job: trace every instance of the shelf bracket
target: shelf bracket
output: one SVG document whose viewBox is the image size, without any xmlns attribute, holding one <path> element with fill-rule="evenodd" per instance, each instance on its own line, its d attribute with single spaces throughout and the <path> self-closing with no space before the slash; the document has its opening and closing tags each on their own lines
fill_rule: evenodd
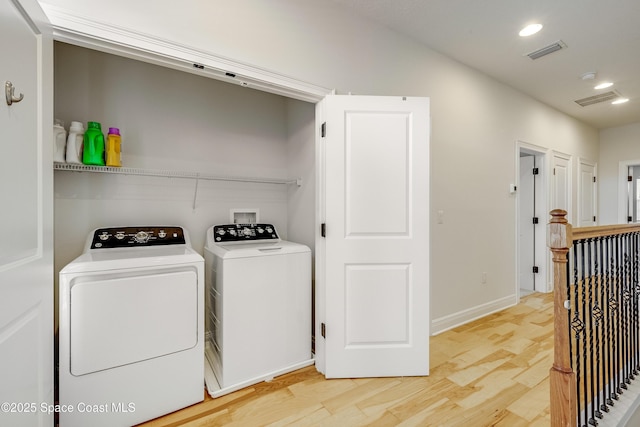
<svg viewBox="0 0 640 427">
<path fill-rule="evenodd" d="M 194 191 L 193 204 L 192 208 L 194 212 L 196 209 L 196 203 L 198 190 L 199 182 L 199 173 L 196 173 L 195 178 L 195 187 Z"/>
</svg>

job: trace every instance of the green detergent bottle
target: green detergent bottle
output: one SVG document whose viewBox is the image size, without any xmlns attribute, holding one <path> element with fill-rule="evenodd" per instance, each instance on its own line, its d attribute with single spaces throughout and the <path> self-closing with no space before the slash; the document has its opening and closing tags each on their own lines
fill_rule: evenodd
<svg viewBox="0 0 640 427">
<path fill-rule="evenodd" d="M 97 122 L 88 122 L 88 127 L 84 134 L 83 147 L 83 163 L 87 165 L 94 165 L 105 166 L 105 139 L 101 129 L 101 124 Z"/>
</svg>

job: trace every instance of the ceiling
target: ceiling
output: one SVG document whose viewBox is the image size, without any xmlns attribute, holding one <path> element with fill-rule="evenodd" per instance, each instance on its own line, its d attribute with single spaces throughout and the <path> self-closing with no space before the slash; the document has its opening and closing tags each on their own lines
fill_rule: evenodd
<svg viewBox="0 0 640 427">
<path fill-rule="evenodd" d="M 603 1 L 599 0 L 331 0 L 356 13 L 369 18 L 423 43 L 431 48 L 482 72 L 544 103 L 599 129 L 640 122 L 640 0 Z M 609 101 L 582 107 L 574 101 L 614 90 L 630 101 L 624 104 L 614 105 Z M 567 47 L 533 61 L 527 54 L 561 40 Z M 544 26 L 540 32 L 527 38 L 518 37 L 519 30 L 527 24 L 536 21 Z M 615 85 L 605 90 L 595 90 L 594 86 L 604 80 L 612 81 Z M 595 79 L 582 79 L 586 73 L 596 73 Z"/>
</svg>

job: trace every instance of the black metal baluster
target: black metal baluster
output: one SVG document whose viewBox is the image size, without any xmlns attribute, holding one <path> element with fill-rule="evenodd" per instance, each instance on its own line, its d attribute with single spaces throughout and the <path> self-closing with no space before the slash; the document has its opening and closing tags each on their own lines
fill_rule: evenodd
<svg viewBox="0 0 640 427">
<path fill-rule="evenodd" d="M 588 394 L 588 399 L 590 410 L 589 424 L 596 426 L 598 422 L 595 420 L 596 414 L 596 409 L 594 363 L 594 330 L 593 319 L 591 315 L 593 304 L 593 296 L 592 279 L 593 275 L 592 266 L 593 262 L 592 257 L 592 239 L 587 239 L 583 244 L 583 258 L 582 281 L 584 288 L 584 296 L 583 300 L 584 306 L 583 315 L 586 324 L 587 334 L 585 345 L 585 362 L 584 373 Z"/>
<path fill-rule="evenodd" d="M 640 371 L 640 357 L 639 353 L 640 349 L 640 327 L 639 306 L 640 286 L 638 278 L 639 270 L 639 250 L 640 234 L 636 232 L 637 233 L 633 233 L 632 256 L 633 262 L 632 274 L 634 297 L 633 295 L 634 309 L 634 326 L 633 330 L 634 342 L 633 354 L 634 368 L 634 374 L 637 375 Z"/>
<path fill-rule="evenodd" d="M 608 411 L 603 399 L 604 390 L 603 383 L 603 370 L 602 365 L 604 358 L 602 355 L 603 351 L 600 337 L 603 336 L 603 332 L 602 321 L 603 317 L 602 302 L 603 301 L 602 294 L 602 279 L 600 275 L 599 267 L 601 264 L 601 251 L 602 239 L 598 238 L 593 240 L 593 266 L 594 270 L 592 280 L 595 298 L 594 301 L 595 305 L 592 311 L 592 316 L 594 320 L 595 334 L 595 359 L 594 363 L 596 368 L 595 376 L 596 382 L 595 391 L 596 389 L 596 403 L 594 404 L 596 409 L 596 415 L 599 419 L 603 417 L 601 410 Z"/>
<path fill-rule="evenodd" d="M 574 316 L 570 324 L 573 332 L 574 339 L 576 343 L 575 348 L 575 361 L 571 361 L 575 363 L 574 369 L 576 376 L 577 408 L 578 420 L 578 426 L 584 426 L 586 423 L 586 415 L 582 411 L 582 403 L 585 395 L 581 393 L 582 389 L 581 366 L 581 355 L 582 351 L 581 336 L 584 330 L 584 325 L 580 318 L 580 284 L 578 280 L 579 253 L 580 248 L 577 242 L 573 247 L 573 260 L 574 308 Z"/>
<path fill-rule="evenodd" d="M 616 361 L 618 376 L 618 393 L 622 393 L 624 388 L 626 387 L 624 376 L 624 367 L 622 363 L 622 359 L 624 354 L 624 308 L 624 284 L 623 241 L 619 235 L 617 238 L 616 253 L 617 281 L 616 288 L 619 306 L 619 312 L 617 332 L 618 334 L 618 341 Z"/>
<path fill-rule="evenodd" d="M 628 251 L 629 243 L 627 236 L 623 236 L 622 240 L 623 248 L 623 295 L 624 309 L 623 328 L 622 332 L 623 342 L 622 355 L 623 353 L 624 380 L 622 386 L 625 390 L 630 382 L 629 358 L 630 354 L 629 349 L 629 336 L 630 314 L 630 303 L 631 297 L 629 289 L 630 285 L 629 280 L 630 269 L 629 262 L 629 255 Z"/>
<path fill-rule="evenodd" d="M 611 326 L 612 320 L 612 315 L 614 308 L 611 304 L 611 283 L 610 279 L 611 271 L 609 261 L 611 252 L 610 247 L 611 239 L 608 237 L 604 237 L 601 242 L 602 245 L 601 256 L 603 290 L 603 308 L 604 312 L 603 319 L 603 335 L 604 339 L 603 348 L 604 367 L 603 376 L 604 392 L 603 390 L 606 408 L 605 410 L 608 411 L 608 407 L 613 405 L 612 395 L 614 391 L 613 389 L 612 364 L 611 352 L 612 342 Z"/>
</svg>

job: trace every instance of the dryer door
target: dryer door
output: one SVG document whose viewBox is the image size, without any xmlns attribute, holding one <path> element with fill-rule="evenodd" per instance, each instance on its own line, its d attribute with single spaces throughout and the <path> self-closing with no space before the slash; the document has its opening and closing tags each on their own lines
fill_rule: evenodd
<svg viewBox="0 0 640 427">
<path fill-rule="evenodd" d="M 160 273 L 147 271 L 134 275 L 114 274 L 110 276 L 82 276 L 75 279 L 70 292 L 70 350 L 72 375 L 79 376 L 166 355 L 194 347 L 198 340 L 198 279 L 195 267 L 183 270 Z"/>
</svg>

